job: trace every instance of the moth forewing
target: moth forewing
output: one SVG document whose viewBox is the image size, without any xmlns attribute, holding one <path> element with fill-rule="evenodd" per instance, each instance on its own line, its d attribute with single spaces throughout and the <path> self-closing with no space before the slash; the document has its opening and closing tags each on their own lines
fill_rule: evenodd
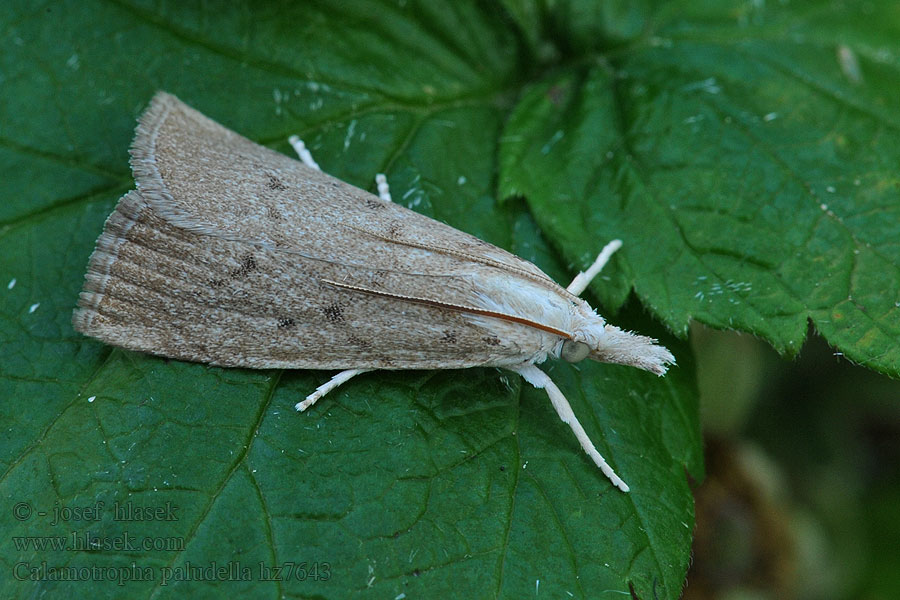
<svg viewBox="0 0 900 600">
<path fill-rule="evenodd" d="M 354 375 L 373 369 L 436 369 L 495 366 L 513 369 L 534 385 L 545 389 L 560 417 L 571 426 L 581 446 L 619 488 L 628 490 L 596 451 L 561 392 L 536 365 L 553 356 L 575 361 L 585 358 L 628 364 L 662 374 L 674 358 L 653 340 L 611 327 L 578 296 L 618 246 L 610 243 L 591 268 L 564 290 L 534 265 L 484 241 L 390 202 L 386 180 L 378 178 L 379 197 L 322 173 L 300 140 L 291 139 L 306 164 L 261 146 L 225 128 L 170 95 L 159 92 L 140 119 L 131 152 L 137 190 L 125 194 L 106 223 L 89 262 L 85 284 L 73 316 L 74 329 L 114 345 L 164 356 L 216 365 L 267 368 L 345 369 L 297 405 L 302 410 Z"/>
</svg>

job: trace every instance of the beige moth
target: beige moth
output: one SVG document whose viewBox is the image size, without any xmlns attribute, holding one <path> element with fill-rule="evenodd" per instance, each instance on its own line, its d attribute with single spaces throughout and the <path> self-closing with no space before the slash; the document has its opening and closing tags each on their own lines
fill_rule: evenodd
<svg viewBox="0 0 900 600">
<path fill-rule="evenodd" d="M 582 448 L 618 488 L 629 490 L 594 447 L 560 390 L 537 365 L 552 357 L 574 362 L 586 359 L 634 366 L 662 375 L 675 358 L 654 340 L 610 326 L 579 296 L 621 243 L 610 242 L 590 268 L 564 289 L 533 264 L 477 238 L 391 202 L 384 176 L 377 177 L 378 196 L 322 173 L 300 140 L 291 139 L 300 161 L 261 146 L 216 123 L 169 94 L 159 92 L 139 120 L 130 156 L 137 188 L 124 195 L 107 221 L 91 256 L 73 320 L 75 330 L 113 345 L 171 358 L 230 367 L 341 370 L 296 406 L 301 411 L 356 374 L 375 369 L 458 369 L 472 367 L 499 367 L 517 372 L 530 384 L 546 390 L 557 413 L 572 429 Z"/>
</svg>

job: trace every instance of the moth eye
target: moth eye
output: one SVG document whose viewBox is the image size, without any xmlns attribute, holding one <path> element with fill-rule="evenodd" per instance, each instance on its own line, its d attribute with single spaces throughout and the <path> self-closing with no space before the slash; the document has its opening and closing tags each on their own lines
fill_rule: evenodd
<svg viewBox="0 0 900 600">
<path fill-rule="evenodd" d="M 590 353 L 590 347 L 587 343 L 567 339 L 563 341 L 563 344 L 561 350 L 561 357 L 568 362 L 575 363 L 579 362 L 587 358 Z"/>
</svg>

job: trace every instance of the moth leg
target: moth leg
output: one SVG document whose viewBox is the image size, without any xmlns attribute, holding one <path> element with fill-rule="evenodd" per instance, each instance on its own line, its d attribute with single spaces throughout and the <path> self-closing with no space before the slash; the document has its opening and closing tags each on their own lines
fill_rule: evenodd
<svg viewBox="0 0 900 600">
<path fill-rule="evenodd" d="M 341 385 L 356 375 L 372 370 L 373 369 L 348 369 L 340 372 L 334 376 L 327 382 L 317 387 L 315 391 L 309 395 L 302 401 L 295 405 L 295 409 L 302 412 L 311 406 L 319 399 L 326 395 L 327 393 Z"/>
<path fill-rule="evenodd" d="M 290 136 L 288 141 L 292 146 L 302 162 L 309 167 L 317 170 L 321 170 L 304 143 L 297 135 Z"/>
<path fill-rule="evenodd" d="M 380 173 L 375 175 L 375 177 L 379 198 L 383 201 L 388 202 L 392 202 L 392 199 L 386 177 L 384 174 Z"/>
<path fill-rule="evenodd" d="M 622 245 L 622 241 L 617 239 L 608 243 L 602 250 L 595 261 L 587 271 L 581 272 L 574 278 L 567 288 L 568 291 L 577 296 L 581 294 L 587 287 L 591 281 L 603 268 L 609 260 L 613 253 L 619 249 Z"/>
<path fill-rule="evenodd" d="M 566 398 L 549 376 L 533 364 L 528 363 L 519 365 L 506 367 L 517 372 L 529 383 L 535 387 L 546 391 L 554 408 L 563 422 L 569 425 L 583 449 L 616 487 L 625 492 L 629 492 L 629 487 L 614 471 L 596 449 L 574 414 Z"/>
</svg>

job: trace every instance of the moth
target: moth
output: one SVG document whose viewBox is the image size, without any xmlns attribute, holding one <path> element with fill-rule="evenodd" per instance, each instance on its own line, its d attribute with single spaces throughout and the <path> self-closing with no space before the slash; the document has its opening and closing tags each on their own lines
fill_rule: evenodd
<svg viewBox="0 0 900 600">
<path fill-rule="evenodd" d="M 477 238 L 391 202 L 385 178 L 377 176 L 378 196 L 322 173 L 301 141 L 291 138 L 301 160 L 292 159 L 230 131 L 169 94 L 160 91 L 140 118 L 130 153 L 136 189 L 125 194 L 107 220 L 91 257 L 73 318 L 74 329 L 112 345 L 172 358 L 230 367 L 342 370 L 295 407 L 304 411 L 326 393 L 362 372 L 378 369 L 459 369 L 471 367 L 500 367 L 519 373 L 529 384 L 545 389 L 560 418 L 570 426 L 583 449 L 619 489 L 629 491 L 592 444 L 561 391 L 537 365 L 552 357 L 574 362 L 586 359 L 634 366 L 662 375 L 675 358 L 652 338 L 629 333 L 609 324 L 578 296 L 621 244 L 617 240 L 607 245 L 590 268 L 564 289 L 533 264 Z"/>
</svg>

